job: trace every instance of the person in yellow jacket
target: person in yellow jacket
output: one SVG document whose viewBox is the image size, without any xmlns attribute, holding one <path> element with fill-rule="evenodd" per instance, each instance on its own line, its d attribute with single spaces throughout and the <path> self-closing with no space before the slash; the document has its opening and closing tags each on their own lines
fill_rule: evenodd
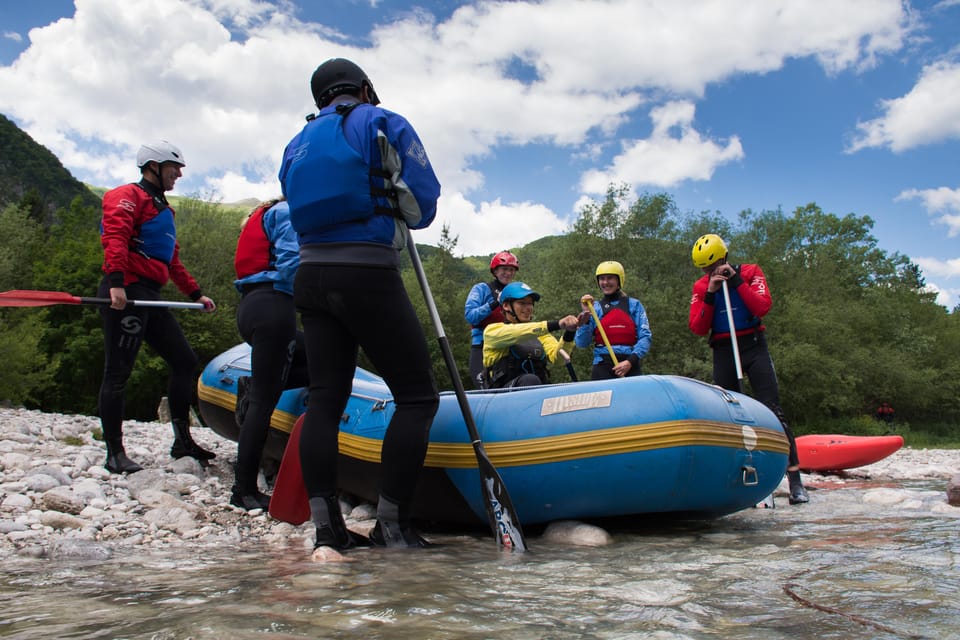
<svg viewBox="0 0 960 640">
<path fill-rule="evenodd" d="M 483 331 L 483 362 L 488 380 L 488 388 L 510 388 L 543 384 L 549 381 L 548 365 L 555 362 L 566 344 L 572 342 L 579 319 L 571 314 L 554 321 L 533 321 L 534 305 L 542 297 L 523 282 L 513 282 L 504 287 L 500 295 L 500 303 L 503 309 L 504 322 L 490 324 Z M 563 342 L 558 341 L 550 332 L 564 330 Z"/>
</svg>

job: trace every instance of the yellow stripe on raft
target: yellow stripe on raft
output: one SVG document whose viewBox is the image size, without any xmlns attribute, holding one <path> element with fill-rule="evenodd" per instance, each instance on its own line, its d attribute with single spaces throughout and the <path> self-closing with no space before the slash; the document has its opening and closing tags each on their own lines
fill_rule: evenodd
<svg viewBox="0 0 960 640">
<path fill-rule="evenodd" d="M 492 463 L 498 467 L 525 466 L 684 446 L 713 446 L 746 449 L 744 428 L 739 425 L 722 422 L 699 420 L 676 420 L 619 427 L 553 436 L 501 442 L 485 442 L 484 447 Z M 440 468 L 475 468 L 478 463 L 471 443 L 446 443 L 430 442 L 424 466 Z M 382 440 L 341 432 L 339 438 L 340 453 L 362 461 L 379 463 Z M 789 445 L 783 432 L 761 427 L 748 427 L 757 439 L 749 444 L 752 450 L 789 454 Z M 198 390 L 202 400 L 233 410 L 236 395 L 200 384 Z M 297 416 L 277 410 L 271 420 L 271 426 L 287 433 L 291 431 Z"/>
<path fill-rule="evenodd" d="M 219 406 L 232 412 L 235 410 L 236 402 L 236 394 L 214 387 L 203 384 L 202 381 L 198 383 L 198 396 L 200 400 Z M 277 409 L 275 409 L 271 417 L 270 426 L 273 428 L 288 434 L 291 432 L 298 417 L 297 415 Z"/>
</svg>

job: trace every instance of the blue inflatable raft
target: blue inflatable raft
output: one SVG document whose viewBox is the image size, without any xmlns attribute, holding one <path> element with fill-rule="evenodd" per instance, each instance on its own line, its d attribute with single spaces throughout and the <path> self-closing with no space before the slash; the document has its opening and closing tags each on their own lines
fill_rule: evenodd
<svg viewBox="0 0 960 640">
<path fill-rule="evenodd" d="M 623 379 L 556 384 L 506 391 L 471 391 L 467 394 L 485 450 L 503 478 L 521 523 L 532 524 L 564 519 L 602 519 L 655 513 L 714 518 L 757 505 L 777 487 L 787 467 L 788 441 L 774 413 L 750 397 L 680 376 L 647 375 Z M 416 501 L 416 517 L 439 522 L 486 524 L 487 518 L 475 455 L 454 393 L 442 392 L 439 410 L 430 433 L 429 447 Z M 381 378 L 358 367 L 351 396 L 341 422 L 339 479 L 341 490 L 372 502 L 377 500 L 381 441 L 394 408 L 391 394 Z M 206 423 L 220 435 L 236 441 L 239 432 L 234 417 L 238 376 L 249 375 L 249 347 L 242 343 L 217 357 L 205 367 L 199 381 L 200 412 Z M 281 459 L 287 435 L 306 406 L 306 389 L 285 391 L 272 417 L 266 456 Z"/>
</svg>

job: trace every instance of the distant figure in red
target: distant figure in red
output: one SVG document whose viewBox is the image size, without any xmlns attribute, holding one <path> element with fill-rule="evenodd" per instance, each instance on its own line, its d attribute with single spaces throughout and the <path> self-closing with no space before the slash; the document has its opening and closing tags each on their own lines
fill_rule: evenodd
<svg viewBox="0 0 960 640">
<path fill-rule="evenodd" d="M 875 418 L 888 424 L 890 424 L 894 421 L 895 415 L 895 411 L 891 405 L 886 402 L 882 402 L 876 410 Z"/>
</svg>

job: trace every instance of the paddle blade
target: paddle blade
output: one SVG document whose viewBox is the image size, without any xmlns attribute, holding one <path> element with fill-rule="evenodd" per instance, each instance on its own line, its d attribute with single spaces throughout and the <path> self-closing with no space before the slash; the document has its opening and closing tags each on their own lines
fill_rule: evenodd
<svg viewBox="0 0 960 640">
<path fill-rule="evenodd" d="M 489 523 L 496 539 L 499 547 L 513 551 L 526 551 L 527 547 L 521 530 L 520 523 L 505 485 L 497 470 L 487 456 L 485 449 L 477 441 L 474 446 L 480 473 L 482 491 L 484 495 Z"/>
<path fill-rule="evenodd" d="M 27 307 L 46 306 L 58 304 L 81 304 L 81 299 L 68 293 L 48 291 L 16 290 L 12 290 L 0 293 L 0 306 L 5 307 Z"/>
<path fill-rule="evenodd" d="M 310 519 L 310 512 L 307 492 L 303 479 L 300 461 L 299 440 L 305 413 L 298 418 L 290 434 L 276 479 L 268 511 L 273 518 L 295 525 L 300 525 Z"/>
</svg>

